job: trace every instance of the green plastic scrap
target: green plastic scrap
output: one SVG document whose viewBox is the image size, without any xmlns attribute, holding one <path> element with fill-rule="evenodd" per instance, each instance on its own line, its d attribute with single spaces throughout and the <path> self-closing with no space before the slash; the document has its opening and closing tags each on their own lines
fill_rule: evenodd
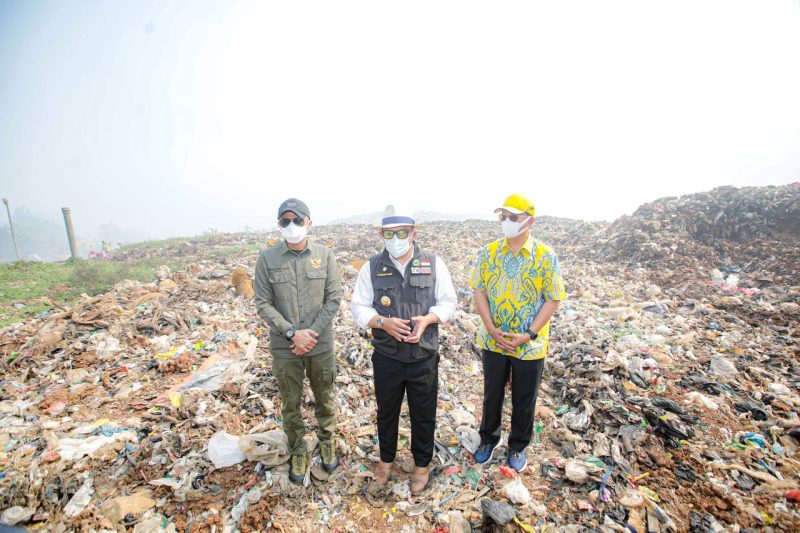
<svg viewBox="0 0 800 533">
<path fill-rule="evenodd" d="M 608 470 L 608 466 L 603 460 L 596 456 L 591 456 L 584 461 L 591 464 L 592 464 L 604 470 Z"/>
</svg>

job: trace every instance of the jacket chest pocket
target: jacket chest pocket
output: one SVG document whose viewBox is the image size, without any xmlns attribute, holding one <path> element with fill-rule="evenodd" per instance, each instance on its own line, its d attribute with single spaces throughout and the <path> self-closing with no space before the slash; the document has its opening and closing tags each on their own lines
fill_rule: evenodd
<svg viewBox="0 0 800 533">
<path fill-rule="evenodd" d="M 272 284 L 275 295 L 278 299 L 284 300 L 292 296 L 292 274 L 288 268 L 278 268 L 276 269 L 270 269 L 268 273 L 269 282 Z"/>
<path fill-rule="evenodd" d="M 409 280 L 409 284 L 413 289 L 415 303 L 427 306 L 430 300 L 436 298 L 432 298 L 434 289 L 434 281 L 431 275 L 412 275 Z M 427 313 L 427 308 L 425 310 Z"/>
<path fill-rule="evenodd" d="M 308 283 L 308 291 L 310 298 L 321 301 L 324 297 L 325 284 L 327 276 L 327 271 L 320 268 L 321 269 L 316 269 L 307 271 L 306 275 Z"/>
</svg>

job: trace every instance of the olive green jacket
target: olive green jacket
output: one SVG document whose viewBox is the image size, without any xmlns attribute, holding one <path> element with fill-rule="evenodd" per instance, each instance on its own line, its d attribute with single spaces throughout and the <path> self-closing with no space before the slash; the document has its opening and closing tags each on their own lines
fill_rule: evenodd
<svg viewBox="0 0 800 533">
<path fill-rule="evenodd" d="M 289 249 L 285 240 L 262 251 L 257 261 L 255 273 L 255 302 L 258 313 L 270 326 L 270 352 L 277 358 L 296 358 L 291 352 L 291 343 L 285 337 L 285 332 L 292 328 L 296 330 L 311 329 L 318 334 L 317 345 L 305 356 L 312 356 L 333 350 L 332 320 L 339 308 L 342 296 L 340 273 L 332 250 L 309 239 L 305 250 L 297 254 Z"/>
</svg>

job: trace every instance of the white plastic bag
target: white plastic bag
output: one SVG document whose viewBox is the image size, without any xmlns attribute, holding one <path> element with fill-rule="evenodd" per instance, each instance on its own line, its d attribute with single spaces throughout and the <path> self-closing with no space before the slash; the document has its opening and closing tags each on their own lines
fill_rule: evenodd
<svg viewBox="0 0 800 533">
<path fill-rule="evenodd" d="M 247 459 L 239 446 L 239 437 L 229 434 L 223 430 L 213 435 L 209 441 L 208 446 L 208 453 L 209 457 L 216 468 L 223 468 L 235 465 Z"/>
<path fill-rule="evenodd" d="M 455 431 L 462 446 L 470 453 L 474 454 L 480 445 L 481 439 L 478 431 L 468 426 L 458 426 Z"/>
<path fill-rule="evenodd" d="M 503 493 L 512 503 L 525 505 L 531 502 L 531 496 L 527 488 L 523 485 L 520 477 L 516 477 L 514 480 L 506 484 L 503 488 Z"/>
<path fill-rule="evenodd" d="M 91 478 L 85 480 L 84 484 L 79 489 L 73 496 L 64 508 L 64 514 L 69 517 L 74 517 L 81 513 L 90 503 L 94 493 L 93 482 Z"/>
</svg>

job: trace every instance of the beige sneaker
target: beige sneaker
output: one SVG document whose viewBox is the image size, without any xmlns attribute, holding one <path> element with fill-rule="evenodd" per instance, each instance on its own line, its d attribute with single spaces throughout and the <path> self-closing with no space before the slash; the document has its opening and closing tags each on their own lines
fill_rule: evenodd
<svg viewBox="0 0 800 533">
<path fill-rule="evenodd" d="M 334 440 L 320 441 L 320 453 L 323 467 L 327 472 L 331 472 L 336 469 L 339 463 L 339 459 L 336 450 Z"/>
<path fill-rule="evenodd" d="M 290 460 L 289 479 L 293 483 L 299 484 L 303 482 L 307 468 L 307 456 L 304 452 L 303 454 L 292 455 Z"/>
</svg>

